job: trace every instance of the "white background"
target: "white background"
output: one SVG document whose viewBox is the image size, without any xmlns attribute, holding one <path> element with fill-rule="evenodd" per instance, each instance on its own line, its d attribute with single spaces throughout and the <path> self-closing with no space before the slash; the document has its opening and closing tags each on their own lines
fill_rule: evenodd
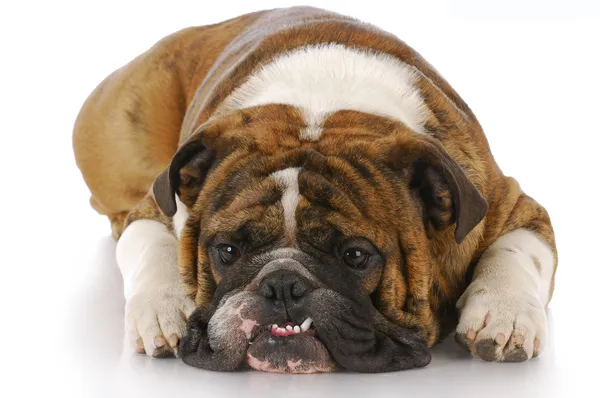
<svg viewBox="0 0 600 398">
<path fill-rule="evenodd" d="M 398 35 L 431 62 L 471 106 L 485 129 L 495 157 L 506 174 L 517 178 L 525 191 L 549 209 L 555 229 L 560 256 L 555 295 L 550 307 L 550 344 L 541 357 L 523 364 L 491 364 L 463 355 L 451 339 L 435 349 L 432 363 L 425 369 L 380 375 L 335 374 L 286 376 L 254 372 L 223 374 L 202 371 L 173 360 L 153 360 L 134 354 L 123 343 L 123 297 L 108 221 L 88 207 L 89 194 L 74 163 L 71 142 L 72 125 L 84 99 L 103 78 L 164 36 L 184 27 L 218 22 L 245 12 L 294 4 L 281 1 L 193 1 L 133 2 L 104 0 L 95 2 L 3 2 L 0 8 L 0 187 L 1 191 L 0 288 L 0 396 L 122 397 L 321 396 L 482 396 L 571 397 L 598 396 L 598 318 L 600 222 L 598 148 L 600 95 L 600 6 L 598 1 L 390 1 L 303 1 L 363 19 Z"/>
</svg>

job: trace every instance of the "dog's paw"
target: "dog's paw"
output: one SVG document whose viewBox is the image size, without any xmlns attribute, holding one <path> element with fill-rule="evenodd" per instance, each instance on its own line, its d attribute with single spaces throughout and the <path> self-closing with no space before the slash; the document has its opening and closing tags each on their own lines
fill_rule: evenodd
<svg viewBox="0 0 600 398">
<path fill-rule="evenodd" d="M 138 292 L 132 295 L 126 304 L 125 313 L 125 324 L 128 337 L 137 352 L 146 354 L 155 358 L 178 356 L 178 348 L 179 342 L 186 330 L 187 319 L 195 307 L 193 301 L 188 297 L 180 286 L 164 286 Z"/>
<path fill-rule="evenodd" d="M 545 342 L 547 330 L 547 319 L 545 309 L 537 295 L 521 291 L 517 288 L 510 288 L 488 287 L 472 283 L 459 300 L 457 306 L 460 312 L 460 320 L 456 332 L 456 341 L 475 355 L 487 361 L 510 362 L 519 362 L 527 360 L 538 355 L 543 348 Z"/>
</svg>

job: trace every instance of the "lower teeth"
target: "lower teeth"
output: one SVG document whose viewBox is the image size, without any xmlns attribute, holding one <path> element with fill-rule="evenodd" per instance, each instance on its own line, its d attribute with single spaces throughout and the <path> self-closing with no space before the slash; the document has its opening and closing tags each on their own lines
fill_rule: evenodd
<svg viewBox="0 0 600 398">
<path fill-rule="evenodd" d="M 301 325 L 292 325 L 288 323 L 285 327 L 281 327 L 275 324 L 271 326 L 271 334 L 278 336 L 288 336 L 292 334 L 296 334 L 308 331 L 312 325 L 312 320 L 310 317 L 305 319 Z"/>
</svg>

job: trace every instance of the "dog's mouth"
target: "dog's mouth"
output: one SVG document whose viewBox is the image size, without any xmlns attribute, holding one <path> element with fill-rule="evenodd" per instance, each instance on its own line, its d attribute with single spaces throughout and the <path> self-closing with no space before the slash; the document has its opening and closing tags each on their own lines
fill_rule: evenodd
<svg viewBox="0 0 600 398">
<path fill-rule="evenodd" d="M 280 373 L 305 373 L 328 372 L 335 368 L 334 364 L 326 347 L 318 338 L 314 327 L 312 318 L 308 317 L 300 324 L 295 324 L 288 322 L 283 325 L 274 324 L 267 326 L 265 330 L 260 330 L 256 337 L 250 342 L 250 346 L 247 352 L 247 361 L 249 366 L 257 370 Z"/>
<path fill-rule="evenodd" d="M 324 342 L 318 337 L 318 330 L 312 317 L 305 315 L 295 318 L 301 320 L 293 322 L 279 318 L 279 324 L 271 323 L 278 317 L 268 320 L 269 308 L 264 299 L 254 294 L 245 292 L 234 295 L 228 299 L 214 312 L 207 307 L 199 307 L 189 319 L 188 332 L 180 344 L 180 353 L 184 361 L 191 365 L 210 370 L 231 371 L 247 366 L 257 370 L 281 373 L 306 373 L 329 372 L 337 368 Z"/>
<path fill-rule="evenodd" d="M 394 325 L 375 311 L 365 311 L 364 304 L 358 304 L 328 289 L 317 289 L 309 294 L 300 312 L 291 310 L 293 319 L 273 311 L 272 304 L 262 296 L 246 291 L 234 294 L 223 301 L 216 310 L 201 306 L 189 317 L 187 334 L 180 343 L 180 354 L 184 362 L 203 369 L 223 371 L 232 371 L 248 366 L 257 370 L 281 373 L 306 373 L 329 372 L 335 369 L 343 369 L 362 372 L 383 372 L 425 366 L 430 359 L 425 340 L 419 333 Z"/>
</svg>

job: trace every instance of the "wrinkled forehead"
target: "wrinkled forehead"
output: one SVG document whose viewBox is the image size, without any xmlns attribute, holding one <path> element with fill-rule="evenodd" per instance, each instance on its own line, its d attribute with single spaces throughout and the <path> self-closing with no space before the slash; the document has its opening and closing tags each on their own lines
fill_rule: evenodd
<svg viewBox="0 0 600 398">
<path fill-rule="evenodd" d="M 283 240 L 286 246 L 295 246 L 300 235 L 307 232 L 325 234 L 328 229 L 336 230 L 344 235 L 368 234 L 374 240 L 389 218 L 389 211 L 403 200 L 399 194 L 403 180 L 397 173 L 392 173 L 385 163 L 385 140 L 399 125 L 385 118 L 353 111 L 338 111 L 323 120 L 317 136 L 305 137 L 306 124 L 298 122 L 281 124 L 281 118 L 269 119 L 263 115 L 239 128 L 225 133 L 223 139 L 227 142 L 243 141 L 246 151 L 238 151 L 215 169 L 216 179 L 221 182 L 209 192 L 205 192 L 207 207 L 203 218 L 202 233 L 206 236 L 225 231 L 234 232 L 245 226 L 255 234 L 271 238 L 275 235 Z"/>
<path fill-rule="evenodd" d="M 390 211 L 397 202 L 394 186 L 395 182 L 386 177 L 375 164 L 364 161 L 357 167 L 352 161 L 339 156 L 326 156 L 314 150 L 305 151 L 301 164 L 286 165 L 278 170 L 262 173 L 250 164 L 229 175 L 205 216 L 201 231 L 206 238 L 225 232 L 236 235 L 242 240 L 256 241 L 257 245 L 278 241 L 280 246 L 297 247 L 300 241 L 309 239 L 313 244 L 327 245 L 342 237 L 361 236 L 380 246 Z"/>
</svg>

